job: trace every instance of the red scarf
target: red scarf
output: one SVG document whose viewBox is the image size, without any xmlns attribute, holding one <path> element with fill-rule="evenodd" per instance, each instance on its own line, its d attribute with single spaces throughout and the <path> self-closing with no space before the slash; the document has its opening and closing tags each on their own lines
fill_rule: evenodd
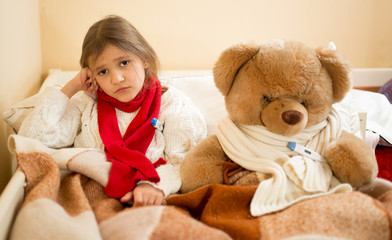
<svg viewBox="0 0 392 240">
<path fill-rule="evenodd" d="M 146 151 L 152 140 L 155 133 L 155 129 L 151 123 L 152 118 L 158 118 L 161 102 L 161 87 L 160 82 L 151 76 L 150 78 L 151 86 L 144 85 L 142 89 L 136 97 L 128 103 L 121 102 L 109 96 L 102 91 L 97 91 L 98 101 L 97 107 L 98 111 L 98 123 L 100 135 L 105 147 L 105 152 L 108 160 L 112 162 L 108 183 L 104 190 L 109 197 L 120 198 L 133 189 L 138 181 L 145 180 L 156 183 L 161 180 L 155 169 L 155 165 L 167 163 L 161 158 L 154 165 L 145 155 Z M 128 127 L 126 132 L 122 138 L 117 119 L 115 108 L 130 113 L 135 111 L 141 107 L 139 111 Z"/>
</svg>

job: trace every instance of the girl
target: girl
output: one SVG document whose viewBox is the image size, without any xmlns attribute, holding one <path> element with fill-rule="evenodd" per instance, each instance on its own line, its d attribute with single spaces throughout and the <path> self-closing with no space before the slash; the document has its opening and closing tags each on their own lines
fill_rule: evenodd
<svg viewBox="0 0 392 240">
<path fill-rule="evenodd" d="M 112 164 L 108 183 L 104 191 L 111 197 L 118 198 L 123 202 L 133 201 L 133 206 L 160 205 L 165 197 L 178 191 L 181 185 L 179 173 L 179 165 L 189 150 L 206 136 L 206 125 L 200 112 L 185 95 L 173 88 L 162 88 L 157 78 L 158 60 L 154 51 L 137 30 L 126 19 L 116 16 L 108 16 L 91 26 L 84 39 L 80 62 L 82 70 L 60 90 L 47 88 L 34 110 L 22 124 L 19 134 L 38 139 L 49 147 L 58 148 L 74 145 L 74 147 L 99 148 L 105 151 L 107 158 Z"/>
</svg>

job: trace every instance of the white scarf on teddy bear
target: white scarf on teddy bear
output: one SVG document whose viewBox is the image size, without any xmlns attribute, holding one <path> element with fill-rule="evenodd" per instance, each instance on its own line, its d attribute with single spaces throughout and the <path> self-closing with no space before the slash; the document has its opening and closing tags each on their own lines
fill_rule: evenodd
<svg viewBox="0 0 392 240">
<path fill-rule="evenodd" d="M 255 193 L 251 203 L 250 209 L 252 216 L 258 216 L 283 209 L 299 201 L 310 198 L 336 192 L 351 192 L 353 188 L 348 184 L 342 184 L 334 177 L 328 164 L 312 160 L 296 153 L 288 148 L 288 142 L 294 142 L 303 145 L 323 155 L 329 143 L 341 135 L 342 129 L 340 117 L 337 111 L 333 110 L 327 119 L 320 123 L 305 129 L 300 133 L 291 137 L 287 137 L 273 133 L 263 126 L 255 125 L 251 126 L 234 123 L 228 116 L 222 119 L 218 126 L 216 134 L 220 142 L 223 149 L 230 159 L 246 169 L 256 171 L 261 181 Z"/>
</svg>

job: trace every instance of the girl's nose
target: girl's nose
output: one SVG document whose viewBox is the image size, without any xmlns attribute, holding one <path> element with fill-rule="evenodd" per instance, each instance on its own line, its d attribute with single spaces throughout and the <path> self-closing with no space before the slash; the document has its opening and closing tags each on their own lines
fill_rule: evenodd
<svg viewBox="0 0 392 240">
<path fill-rule="evenodd" d="M 124 81 L 124 77 L 122 73 L 120 72 L 122 71 L 114 71 L 113 73 L 112 71 L 111 78 L 112 84 L 118 84 Z"/>
</svg>

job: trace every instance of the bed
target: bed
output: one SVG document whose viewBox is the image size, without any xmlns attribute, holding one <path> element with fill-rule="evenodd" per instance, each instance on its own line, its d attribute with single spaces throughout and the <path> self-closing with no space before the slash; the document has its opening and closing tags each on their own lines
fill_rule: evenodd
<svg viewBox="0 0 392 240">
<path fill-rule="evenodd" d="M 335 194 L 301 202 L 283 211 L 258 218 L 250 217 L 247 206 L 255 190 L 254 186 L 238 187 L 215 184 L 206 186 L 187 194 L 180 194 L 169 197 L 164 206 L 133 209 L 127 208 L 95 192 L 104 173 L 91 173 L 85 170 L 92 164 L 103 164 L 102 157 L 92 150 L 80 149 L 69 149 L 57 150 L 49 149 L 34 140 L 11 134 L 9 141 L 9 149 L 16 156 L 13 161 L 18 161 L 19 166 L 0 198 L 0 239 L 6 239 L 10 236 L 15 239 L 164 239 L 342 239 L 350 238 L 355 239 L 392 239 L 392 191 L 379 196 L 385 189 L 363 189 L 372 196 L 356 192 L 352 194 Z M 380 152 L 377 137 L 392 142 L 391 105 L 383 95 L 365 90 L 375 91 L 392 77 L 392 69 L 353 69 L 354 88 L 343 102 L 343 106 L 355 110 L 359 117 L 361 136 L 385 162 L 391 159 L 390 151 Z M 223 99 L 214 84 L 211 70 L 199 71 L 166 71 L 159 76 L 162 83 L 174 86 L 187 94 L 201 110 L 205 118 L 209 135 L 214 133 L 217 122 L 226 114 Z M 24 117 L 32 108 L 41 91 L 47 87 L 59 87 L 74 76 L 78 72 L 51 69 L 37 94 L 11 107 L 4 115 L 5 120 L 16 133 Z M 387 181 L 388 171 L 379 179 L 386 190 L 391 184 Z M 92 158 L 96 159 L 91 162 L 85 161 Z M 22 204 L 29 207 L 23 207 L 20 212 Z M 43 210 L 42 206 L 49 206 Z"/>
</svg>

